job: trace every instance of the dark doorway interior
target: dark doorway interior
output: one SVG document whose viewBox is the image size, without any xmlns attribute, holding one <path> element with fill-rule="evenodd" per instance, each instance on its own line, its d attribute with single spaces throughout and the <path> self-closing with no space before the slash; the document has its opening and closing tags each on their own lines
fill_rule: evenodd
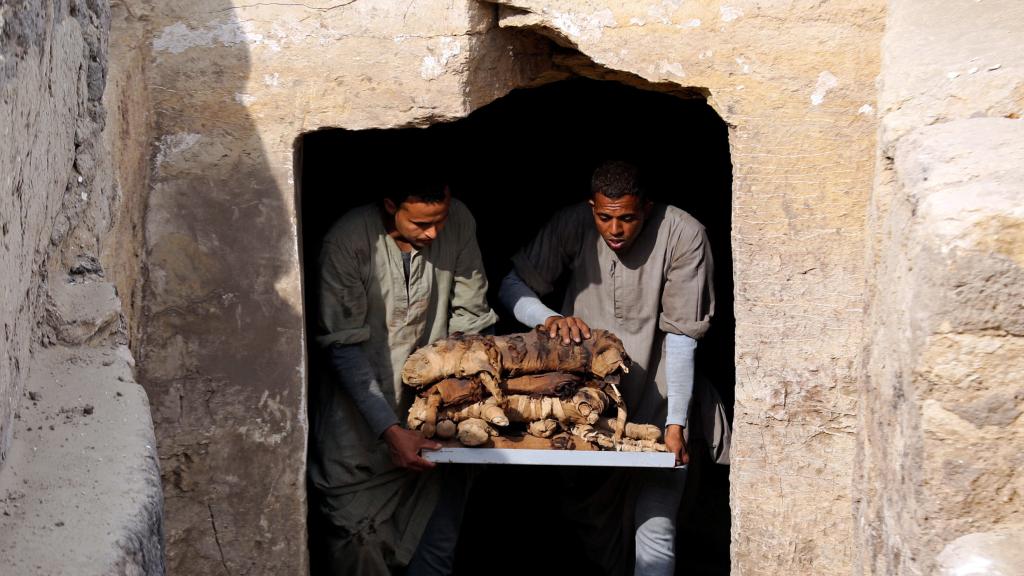
<svg viewBox="0 0 1024 576">
<path fill-rule="evenodd" d="M 420 129 L 348 131 L 330 130 L 306 134 L 301 143 L 301 221 L 308 334 L 316 333 L 316 266 L 321 240 L 332 223 L 348 208 L 379 199 L 384 189 L 416 175 L 413 167 L 425 162 L 442 163 L 452 176 L 452 190 L 474 213 L 491 288 L 491 302 L 502 317 L 498 333 L 523 331 L 510 314 L 499 307 L 495 291 L 510 267 L 509 258 L 558 208 L 587 198 L 590 172 L 602 159 L 626 159 L 638 164 L 652 196 L 685 209 L 705 225 L 714 251 L 717 306 L 713 328 L 699 349 L 699 369 L 710 375 L 731 411 L 735 376 L 732 266 L 730 236 L 731 210 L 731 169 L 726 126 L 705 101 L 637 89 L 613 82 L 574 79 L 532 89 L 517 90 L 457 122 Z M 483 470 L 470 497 L 457 556 L 456 574 L 579 574 L 591 566 L 573 550 L 576 536 L 564 533 L 565 518 L 558 518 L 558 488 L 552 485 L 549 470 L 505 466 Z M 728 574 L 729 566 L 728 467 L 708 464 L 693 468 L 682 513 L 678 542 L 679 574 Z"/>
</svg>

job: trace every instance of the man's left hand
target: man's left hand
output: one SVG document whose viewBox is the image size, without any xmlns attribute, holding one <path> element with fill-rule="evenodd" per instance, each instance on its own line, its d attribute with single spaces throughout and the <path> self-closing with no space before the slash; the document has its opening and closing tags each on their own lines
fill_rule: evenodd
<svg viewBox="0 0 1024 576">
<path fill-rule="evenodd" d="M 674 453 L 676 466 L 688 464 L 689 459 L 686 445 L 683 433 L 683 427 L 677 424 L 672 424 L 667 426 L 665 433 L 665 443 L 668 451 Z"/>
</svg>

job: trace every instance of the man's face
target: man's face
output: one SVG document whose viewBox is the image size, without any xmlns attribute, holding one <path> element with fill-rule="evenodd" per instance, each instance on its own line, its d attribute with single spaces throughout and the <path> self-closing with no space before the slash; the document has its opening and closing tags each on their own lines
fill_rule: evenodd
<svg viewBox="0 0 1024 576">
<path fill-rule="evenodd" d="M 631 247 L 642 230 L 646 218 L 653 204 L 649 201 L 645 201 L 636 195 L 626 195 L 616 199 L 612 199 L 600 193 L 594 193 L 589 203 L 592 207 L 596 228 L 610 249 L 617 253 L 622 253 Z"/>
<path fill-rule="evenodd" d="M 425 202 L 417 197 L 410 196 L 397 206 L 390 200 L 385 200 L 385 207 L 388 213 L 393 216 L 394 226 L 398 239 L 407 243 L 418 249 L 424 249 L 434 241 L 444 227 L 447 219 L 451 199 L 450 194 L 446 191 L 444 200 L 440 202 Z"/>
</svg>

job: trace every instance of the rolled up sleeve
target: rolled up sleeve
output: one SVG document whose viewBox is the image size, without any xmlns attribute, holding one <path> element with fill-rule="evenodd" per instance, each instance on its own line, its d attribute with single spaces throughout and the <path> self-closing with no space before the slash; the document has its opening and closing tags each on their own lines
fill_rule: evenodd
<svg viewBox="0 0 1024 576">
<path fill-rule="evenodd" d="M 667 270 L 661 305 L 662 309 L 659 319 L 659 328 L 664 332 L 684 335 L 696 340 L 702 338 L 709 328 L 714 313 L 713 264 L 709 243 L 702 227 L 687 235 L 681 235 L 676 242 Z"/>
<path fill-rule="evenodd" d="M 449 332 L 479 333 L 497 322 L 498 316 L 489 305 L 487 301 L 488 284 L 476 236 L 475 222 L 467 210 L 465 236 L 457 257 L 453 283 L 449 322 Z"/>
</svg>

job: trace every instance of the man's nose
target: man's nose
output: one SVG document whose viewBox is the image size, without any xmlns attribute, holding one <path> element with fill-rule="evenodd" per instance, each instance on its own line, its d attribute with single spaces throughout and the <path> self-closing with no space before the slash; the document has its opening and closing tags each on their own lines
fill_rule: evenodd
<svg viewBox="0 0 1024 576">
<path fill-rule="evenodd" d="M 614 236 L 621 236 L 623 233 L 623 229 L 621 223 L 613 220 L 611 224 L 611 234 Z"/>
<path fill-rule="evenodd" d="M 437 233 L 437 226 L 432 226 L 424 232 L 425 237 L 431 240 L 436 239 Z"/>
</svg>

